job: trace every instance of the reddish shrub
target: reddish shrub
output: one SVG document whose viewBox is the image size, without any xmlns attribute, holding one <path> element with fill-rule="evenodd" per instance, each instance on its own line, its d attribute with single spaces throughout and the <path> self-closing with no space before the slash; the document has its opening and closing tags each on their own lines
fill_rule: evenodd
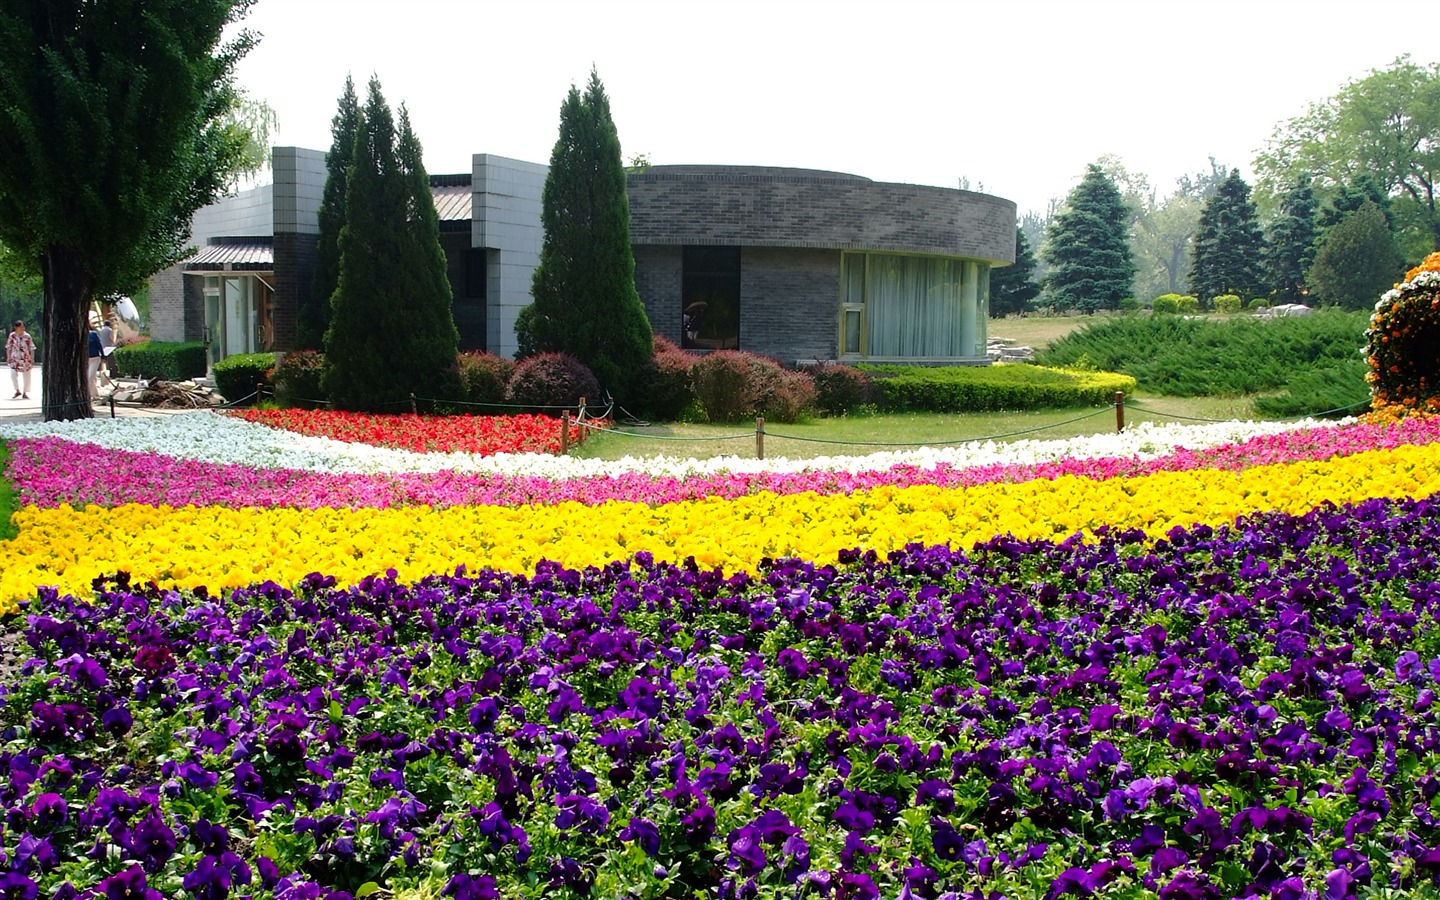
<svg viewBox="0 0 1440 900">
<path fill-rule="evenodd" d="M 767 394 L 761 398 L 761 412 L 768 420 L 785 423 L 798 421 L 803 415 L 815 411 L 817 403 L 817 389 L 809 373 L 779 368 Z"/>
<path fill-rule="evenodd" d="M 809 376 L 799 372 L 787 371 L 773 360 L 743 351 L 717 351 L 702 358 L 692 367 L 691 378 L 696 397 L 711 422 L 739 422 L 762 414 L 776 422 L 792 422 L 815 406 L 815 387 Z"/>
<path fill-rule="evenodd" d="M 863 405 L 877 402 L 876 390 L 868 374 L 854 367 L 832 364 L 815 367 L 810 371 L 817 393 L 816 403 L 819 410 L 828 415 L 843 415 Z"/>
<path fill-rule="evenodd" d="M 558 417 L 564 407 L 575 407 L 583 396 L 590 405 L 599 407 L 601 400 L 601 389 L 592 371 L 575 357 L 560 353 L 546 353 L 527 358 L 517 364 L 507 389 L 507 402 Z"/>
<path fill-rule="evenodd" d="M 696 357 L 679 348 L 672 342 L 660 335 L 655 335 L 653 339 L 654 353 L 642 368 L 635 382 L 633 405 L 637 412 L 649 418 L 668 421 L 676 419 L 695 397 L 690 376 Z"/>
<path fill-rule="evenodd" d="M 471 404 L 503 404 L 506 398 L 507 387 L 517 366 L 512 360 L 490 353 L 481 351 L 461 352 L 456 359 L 463 400 Z"/>
<path fill-rule="evenodd" d="M 327 396 L 322 385 L 322 377 L 326 364 L 324 353 L 313 350 L 299 350 L 285 353 L 275 367 L 273 379 L 276 400 L 285 407 L 318 408 L 325 406 Z"/>
</svg>

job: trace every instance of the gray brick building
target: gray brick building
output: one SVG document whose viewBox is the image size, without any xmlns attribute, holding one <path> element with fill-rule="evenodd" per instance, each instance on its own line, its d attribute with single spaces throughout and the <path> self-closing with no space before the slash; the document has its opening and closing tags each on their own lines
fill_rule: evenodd
<svg viewBox="0 0 1440 900">
<path fill-rule="evenodd" d="M 738 347 L 791 363 L 819 360 L 984 363 L 989 269 L 1013 262 L 1017 208 L 1008 200 L 964 190 L 877 182 L 857 176 L 801 169 L 711 166 L 655 166 L 628 177 L 636 284 L 655 332 L 692 351 Z M 297 309 L 309 296 L 318 230 L 317 214 L 326 174 L 323 152 L 277 146 L 273 162 L 274 182 L 201 209 L 191 222 L 196 254 L 151 280 L 151 333 L 158 340 L 209 340 L 212 361 L 235 353 L 290 349 L 295 341 Z M 431 176 L 462 348 L 514 355 L 514 319 L 526 304 L 543 237 L 540 216 L 546 166 L 479 153 L 469 173 Z"/>
</svg>

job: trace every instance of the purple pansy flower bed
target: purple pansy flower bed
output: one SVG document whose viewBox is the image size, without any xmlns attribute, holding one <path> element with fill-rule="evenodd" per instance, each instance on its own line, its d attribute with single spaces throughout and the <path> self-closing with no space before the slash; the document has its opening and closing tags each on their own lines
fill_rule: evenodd
<svg viewBox="0 0 1440 900">
<path fill-rule="evenodd" d="M 294 592 L 265 583 L 224 598 L 141 589 L 119 575 L 86 603 L 45 593 L 9 624 L 8 653 L 24 660 L 0 695 L 0 898 L 281 897 L 809 897 L 850 898 L 1271 897 L 1281 900 L 1434 894 L 1440 867 L 1440 729 L 1435 702 L 1440 666 L 1440 504 L 1380 500 L 1298 516 L 1256 515 L 1227 528 L 1179 530 L 1154 543 L 1131 531 L 1056 544 L 999 538 L 966 551 L 916 546 L 887 555 L 853 553 L 834 564 L 779 559 L 748 575 L 653 563 L 648 556 L 580 572 L 545 564 L 531 576 L 462 571 L 406 585 L 382 576 L 343 591 L 318 574 Z"/>
</svg>

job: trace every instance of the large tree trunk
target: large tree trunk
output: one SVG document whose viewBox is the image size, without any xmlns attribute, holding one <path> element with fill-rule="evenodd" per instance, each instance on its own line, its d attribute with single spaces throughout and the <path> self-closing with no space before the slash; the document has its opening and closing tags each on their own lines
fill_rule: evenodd
<svg viewBox="0 0 1440 900">
<path fill-rule="evenodd" d="M 43 315 L 44 362 L 42 372 L 42 413 L 45 421 L 73 420 L 93 417 L 93 407 L 87 382 L 88 342 L 88 310 L 93 285 L 79 254 L 72 249 L 52 245 L 46 249 L 43 261 L 44 298 Z"/>
</svg>

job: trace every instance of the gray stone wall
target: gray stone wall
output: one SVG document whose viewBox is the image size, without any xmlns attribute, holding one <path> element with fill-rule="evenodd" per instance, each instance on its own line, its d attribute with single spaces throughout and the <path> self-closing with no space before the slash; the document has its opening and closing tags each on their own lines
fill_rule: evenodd
<svg viewBox="0 0 1440 900">
<path fill-rule="evenodd" d="M 670 340 L 678 346 L 682 342 L 681 326 L 683 261 L 681 248 L 677 246 L 634 246 L 636 288 L 643 303 L 653 332 Z"/>
<path fill-rule="evenodd" d="M 234 196 L 221 198 L 214 203 L 197 210 L 191 220 L 190 244 L 198 249 L 207 246 L 211 238 L 226 236 L 268 236 L 273 234 L 273 202 L 275 190 L 274 184 L 267 184 L 238 193 Z"/>
<path fill-rule="evenodd" d="M 274 236 L 274 300 L 273 321 L 275 337 L 274 351 L 294 350 L 297 334 L 299 308 L 311 297 L 318 244 L 318 233 L 276 232 Z"/>
<path fill-rule="evenodd" d="M 837 358 L 840 252 L 832 250 L 746 247 L 742 249 L 741 264 L 740 349 L 776 358 L 790 366 L 800 360 L 827 360 Z"/>
<path fill-rule="evenodd" d="M 149 334 L 153 340 L 165 342 L 176 342 L 184 340 L 185 326 L 185 312 L 183 275 L 178 264 L 167 268 L 151 277 L 149 285 Z"/>
<path fill-rule="evenodd" d="M 543 236 L 541 221 L 541 200 L 548 166 L 487 154 L 473 156 L 471 246 L 495 251 L 487 254 L 486 349 L 500 356 L 513 356 L 517 349 L 514 326 L 519 311 L 531 302 L 530 289 L 534 270 L 538 265 Z"/>
<path fill-rule="evenodd" d="M 636 244 L 684 245 L 697 244 L 841 249 L 949 255 L 1008 265 L 1014 261 L 1016 206 L 1012 201 L 979 193 L 946 188 L 870 181 L 853 175 L 767 168 L 684 166 L 659 166 L 628 176 L 632 241 Z"/>
</svg>

